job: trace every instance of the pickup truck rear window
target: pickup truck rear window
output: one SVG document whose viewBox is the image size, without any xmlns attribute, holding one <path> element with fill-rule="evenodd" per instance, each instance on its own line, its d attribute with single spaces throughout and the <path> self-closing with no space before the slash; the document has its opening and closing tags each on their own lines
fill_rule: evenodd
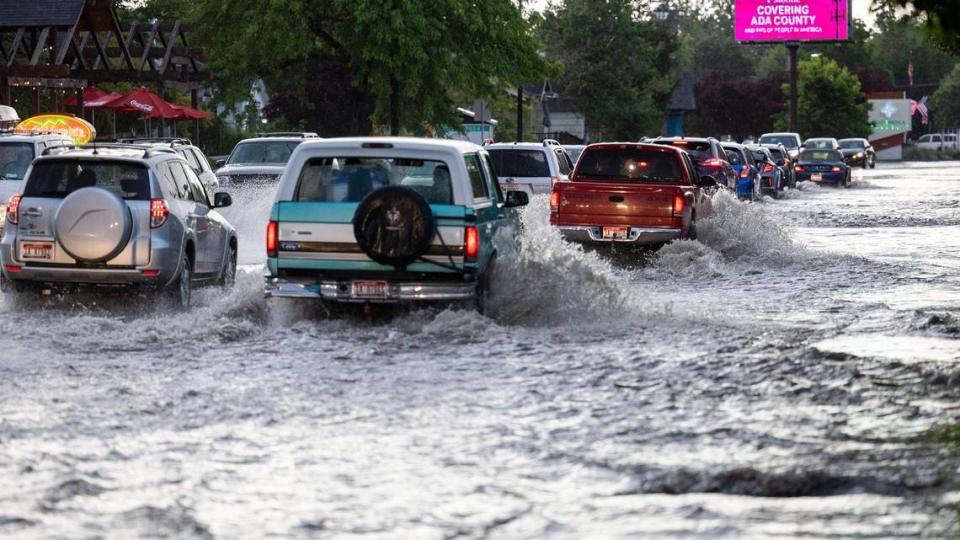
<svg viewBox="0 0 960 540">
<path fill-rule="evenodd" d="M 681 163 L 678 157 L 672 153 L 662 152 L 653 152 L 636 149 L 613 149 L 607 150 L 598 149 L 586 151 L 580 158 L 574 180 L 603 180 L 623 182 L 650 182 L 677 183 L 682 181 Z"/>
<path fill-rule="evenodd" d="M 35 165 L 25 187 L 23 197 L 63 198 L 79 189 L 86 187 L 99 187 L 115 193 L 125 200 L 150 200 L 149 172 L 146 166 L 125 162 L 116 162 L 100 160 L 56 160 L 54 161 L 41 161 Z"/>
<path fill-rule="evenodd" d="M 308 161 L 301 172 L 294 200 L 304 202 L 359 202 L 370 192 L 385 186 L 404 186 L 416 191 L 432 204 L 453 204 L 453 193 L 450 169 L 446 163 L 440 161 L 400 158 L 368 158 L 338 157 L 334 158 L 316 158 Z"/>
<path fill-rule="evenodd" d="M 550 171 L 545 151 L 541 150 L 506 149 L 490 149 L 489 153 L 492 159 L 495 172 L 498 178 L 513 177 L 533 177 L 540 178 L 551 177 Z"/>
</svg>

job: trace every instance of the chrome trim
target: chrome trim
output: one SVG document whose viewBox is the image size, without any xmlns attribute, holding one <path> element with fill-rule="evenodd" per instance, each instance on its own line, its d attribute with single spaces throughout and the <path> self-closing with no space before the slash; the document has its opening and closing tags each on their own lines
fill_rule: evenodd
<svg viewBox="0 0 960 540">
<path fill-rule="evenodd" d="M 326 260 L 341 261 L 364 262 L 374 262 L 365 253 L 310 252 L 284 251 L 278 251 L 278 258 L 281 260 Z M 465 262 L 463 256 L 424 255 L 419 259 L 435 262 L 445 263 L 449 264 L 452 258 L 453 264 L 461 264 Z"/>
<path fill-rule="evenodd" d="M 557 226 L 561 233 L 567 240 L 579 242 L 616 243 L 630 243 L 639 244 L 667 242 L 679 238 L 682 233 L 682 229 L 668 228 L 630 227 L 627 239 L 602 239 L 602 226 Z"/>
<path fill-rule="evenodd" d="M 296 298 L 329 300 L 347 303 L 394 303 L 406 301 L 436 301 L 469 300 L 476 296 L 476 283 L 447 283 L 397 282 L 388 284 L 388 296 L 380 298 L 353 297 L 351 287 L 352 280 L 339 280 L 283 279 L 267 275 L 265 279 L 265 289 L 264 294 L 266 298 Z"/>
</svg>

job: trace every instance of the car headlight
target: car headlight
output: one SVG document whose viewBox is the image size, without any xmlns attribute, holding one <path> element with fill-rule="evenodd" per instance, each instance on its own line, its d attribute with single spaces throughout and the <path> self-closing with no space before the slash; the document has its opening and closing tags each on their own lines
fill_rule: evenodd
<svg viewBox="0 0 960 540">
<path fill-rule="evenodd" d="M 863 152 L 859 152 L 854 155 L 854 159 L 859 159 L 863 157 L 864 155 L 864 153 Z"/>
</svg>

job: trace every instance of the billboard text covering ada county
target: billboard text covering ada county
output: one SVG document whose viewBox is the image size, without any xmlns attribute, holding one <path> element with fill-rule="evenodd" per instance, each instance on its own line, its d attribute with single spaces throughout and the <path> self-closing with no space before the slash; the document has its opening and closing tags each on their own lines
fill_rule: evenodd
<svg viewBox="0 0 960 540">
<path fill-rule="evenodd" d="M 748 42 L 805 41 L 844 41 L 848 39 L 849 27 L 849 0 L 735 0 L 735 37 L 737 41 Z"/>
</svg>

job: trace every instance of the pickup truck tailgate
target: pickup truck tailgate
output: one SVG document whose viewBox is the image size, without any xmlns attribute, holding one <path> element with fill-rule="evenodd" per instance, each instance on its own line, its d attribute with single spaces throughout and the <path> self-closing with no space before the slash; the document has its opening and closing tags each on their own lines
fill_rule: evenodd
<svg viewBox="0 0 960 540">
<path fill-rule="evenodd" d="M 646 184 L 614 184 L 603 182 L 578 181 L 557 183 L 555 187 L 559 195 L 559 206 L 555 218 L 557 224 L 579 225 L 618 224 L 638 226 L 670 226 L 674 224 L 674 199 L 680 192 L 676 186 L 661 186 Z"/>
</svg>

